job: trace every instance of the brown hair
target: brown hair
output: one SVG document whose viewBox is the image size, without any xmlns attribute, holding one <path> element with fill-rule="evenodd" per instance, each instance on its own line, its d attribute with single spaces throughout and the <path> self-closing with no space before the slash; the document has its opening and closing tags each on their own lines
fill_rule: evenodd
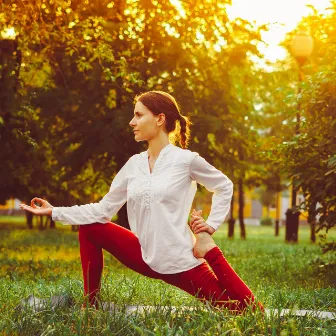
<svg viewBox="0 0 336 336">
<path fill-rule="evenodd" d="M 187 148 L 190 140 L 190 125 L 192 124 L 189 118 L 185 116 L 181 115 L 179 107 L 174 97 L 167 93 L 162 91 L 149 91 L 138 95 L 135 98 L 135 103 L 139 101 L 151 111 L 154 115 L 158 115 L 161 113 L 165 114 L 166 118 L 165 128 L 170 136 L 170 140 L 175 144 L 178 139 L 182 148 Z M 180 121 L 178 126 L 177 121 Z"/>
</svg>

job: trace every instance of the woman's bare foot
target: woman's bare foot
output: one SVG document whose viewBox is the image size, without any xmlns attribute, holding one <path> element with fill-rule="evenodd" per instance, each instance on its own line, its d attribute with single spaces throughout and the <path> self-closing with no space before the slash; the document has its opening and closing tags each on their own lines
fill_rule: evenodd
<svg viewBox="0 0 336 336">
<path fill-rule="evenodd" d="M 193 251 L 195 257 L 198 258 L 203 258 L 208 251 L 217 246 L 211 236 L 211 235 L 206 232 L 202 232 L 195 235 L 196 238 L 196 242 Z"/>
</svg>

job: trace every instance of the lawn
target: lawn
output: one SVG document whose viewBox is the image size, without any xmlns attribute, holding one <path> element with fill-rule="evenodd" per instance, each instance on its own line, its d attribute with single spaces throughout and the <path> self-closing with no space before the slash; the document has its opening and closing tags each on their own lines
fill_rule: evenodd
<svg viewBox="0 0 336 336">
<path fill-rule="evenodd" d="M 0 314 L 0 333 L 6 335 L 188 335 L 335 335 L 335 322 L 331 320 L 321 320 L 311 317 L 264 317 L 259 313 L 248 313 L 243 316 L 232 316 L 227 311 L 205 310 L 197 309 L 192 312 L 178 310 L 174 312 L 163 310 L 159 306 L 176 306 L 189 305 L 201 308 L 201 304 L 195 299 L 182 291 L 160 281 L 146 278 L 127 269 L 110 255 L 105 254 L 105 263 L 102 286 L 102 300 L 122 304 L 134 304 L 158 306 L 154 312 L 127 316 L 121 312 L 110 314 L 104 311 L 80 310 L 83 301 L 81 269 L 77 233 L 71 231 L 71 227 L 58 224 L 56 229 L 43 231 L 25 229 L 23 217 L 0 217 Z M 288 308 L 336 311 L 335 268 L 335 255 L 330 254 L 322 255 L 320 246 L 309 243 L 309 227 L 300 227 L 299 245 L 284 244 L 284 228 L 280 228 L 280 237 L 274 237 L 272 227 L 247 227 L 247 241 L 240 241 L 237 230 L 235 240 L 228 240 L 226 236 L 227 231 L 226 224 L 220 229 L 213 237 L 232 266 L 251 289 L 259 300 L 268 308 Z M 66 294 L 72 297 L 76 303 L 74 307 L 52 310 L 48 309 L 35 313 L 31 311 L 18 311 L 14 309 L 22 299 L 26 298 L 31 293 L 40 298 L 49 298 L 53 295 Z M 336 230 L 330 232 L 330 237 L 336 238 Z"/>
</svg>

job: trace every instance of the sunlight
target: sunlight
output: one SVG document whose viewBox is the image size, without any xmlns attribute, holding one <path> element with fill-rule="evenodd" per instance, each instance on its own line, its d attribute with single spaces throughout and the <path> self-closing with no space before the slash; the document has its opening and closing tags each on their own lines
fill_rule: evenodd
<svg viewBox="0 0 336 336">
<path fill-rule="evenodd" d="M 327 13 L 327 9 L 330 4 L 330 0 L 284 0 L 280 1 L 274 0 L 232 0 L 232 6 L 228 7 L 227 13 L 230 19 L 233 19 L 239 17 L 255 23 L 257 26 L 265 24 L 270 24 L 269 31 L 262 33 L 262 39 L 267 44 L 260 44 L 258 48 L 268 61 L 273 62 L 286 57 L 287 51 L 282 47 L 278 45 L 284 38 L 287 33 L 295 28 L 302 18 L 313 11 L 306 5 L 312 5 L 322 14 Z"/>
<path fill-rule="evenodd" d="M 180 15 L 184 18 L 186 17 L 185 11 L 180 0 L 170 0 L 170 3 L 178 10 Z"/>
<path fill-rule="evenodd" d="M 16 33 L 14 27 L 9 27 L 11 28 L 7 28 L 2 31 L 1 30 L 1 35 L 2 39 L 10 39 L 14 40 L 16 37 Z"/>
</svg>

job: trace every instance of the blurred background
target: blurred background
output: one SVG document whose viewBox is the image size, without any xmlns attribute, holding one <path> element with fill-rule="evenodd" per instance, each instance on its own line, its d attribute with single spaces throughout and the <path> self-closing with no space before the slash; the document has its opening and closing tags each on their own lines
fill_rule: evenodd
<svg viewBox="0 0 336 336">
<path fill-rule="evenodd" d="M 88 0 L 42 0 L 38 1 L 2 1 L 0 15 L 0 187 L 0 215 L 24 218 L 27 228 L 47 229 L 56 227 L 50 218 L 33 219 L 31 214 L 21 212 L 17 204 L 28 201 L 35 196 L 45 198 L 56 207 L 99 201 L 108 190 L 114 176 L 130 156 L 146 149 L 146 144 L 136 142 L 128 124 L 133 114 L 133 100 L 136 94 L 154 89 L 167 91 L 177 99 L 182 113 L 192 119 L 192 139 L 189 149 L 197 152 L 223 172 L 234 182 L 235 188 L 231 211 L 226 224 L 228 237 L 234 237 L 236 230 L 242 239 L 246 238 L 246 226 L 273 225 L 275 236 L 284 226 L 286 242 L 297 242 L 299 226 L 310 226 L 310 241 L 316 242 L 316 232 L 325 233 L 336 223 L 336 124 L 335 120 L 336 110 L 336 0 L 289 1 L 245 0 L 222 1 Z M 211 195 L 200 186 L 193 205 L 208 216 L 211 204 Z M 128 228 L 126 210 L 124 206 L 114 221 Z M 335 250 L 335 242 L 329 241 L 323 245 L 324 250 Z"/>
</svg>

